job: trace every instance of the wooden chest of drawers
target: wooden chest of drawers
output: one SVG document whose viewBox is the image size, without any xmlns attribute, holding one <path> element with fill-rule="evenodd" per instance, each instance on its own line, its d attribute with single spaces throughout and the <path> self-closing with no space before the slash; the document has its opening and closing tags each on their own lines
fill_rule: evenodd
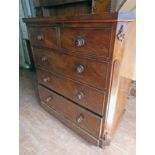
<svg viewBox="0 0 155 155">
<path fill-rule="evenodd" d="M 38 84 L 38 88 L 42 106 L 47 110 L 88 141 L 98 146 L 102 147 L 108 143 L 118 123 L 123 112 L 125 95 L 122 88 L 122 78 L 120 71 L 123 67 L 121 64 L 123 57 L 127 28 L 127 24 L 132 21 L 133 15 L 131 14 L 105 13 L 100 15 L 88 15 L 69 17 L 54 17 L 32 18 L 24 19 L 27 25 L 33 52 L 34 59 L 37 70 Z"/>
</svg>

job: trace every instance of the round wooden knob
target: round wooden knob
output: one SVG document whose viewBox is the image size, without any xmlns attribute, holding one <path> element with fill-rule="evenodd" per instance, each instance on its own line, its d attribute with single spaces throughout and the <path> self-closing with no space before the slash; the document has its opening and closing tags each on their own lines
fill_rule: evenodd
<svg viewBox="0 0 155 155">
<path fill-rule="evenodd" d="M 84 66 L 80 65 L 78 66 L 77 66 L 76 70 L 79 74 L 80 73 L 84 72 Z"/>
<path fill-rule="evenodd" d="M 81 114 L 77 117 L 76 121 L 78 124 L 82 122 L 84 120 L 84 116 Z"/>
<path fill-rule="evenodd" d="M 44 40 L 44 36 L 42 35 L 37 35 L 37 40 L 40 41 Z"/>
<path fill-rule="evenodd" d="M 45 77 L 44 79 L 43 77 L 43 82 L 49 82 L 50 80 L 50 78 L 49 77 Z"/>
<path fill-rule="evenodd" d="M 85 42 L 84 39 L 80 38 L 76 40 L 75 39 L 75 44 L 77 47 L 81 47 L 84 46 Z"/>
<path fill-rule="evenodd" d="M 84 93 L 82 92 L 78 92 L 77 96 L 80 101 L 82 98 L 84 98 Z"/>
<path fill-rule="evenodd" d="M 41 57 L 41 61 L 43 62 L 47 61 L 47 57 L 46 56 L 42 56 L 44 57 Z"/>
<path fill-rule="evenodd" d="M 51 96 L 50 96 L 46 98 L 46 102 L 50 102 L 51 101 L 53 97 Z"/>
</svg>

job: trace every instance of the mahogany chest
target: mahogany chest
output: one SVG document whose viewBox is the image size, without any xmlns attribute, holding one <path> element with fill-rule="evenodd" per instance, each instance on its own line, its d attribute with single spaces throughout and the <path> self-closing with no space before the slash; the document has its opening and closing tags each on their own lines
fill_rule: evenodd
<svg viewBox="0 0 155 155">
<path fill-rule="evenodd" d="M 125 42 L 127 35 L 127 26 L 129 22 L 132 22 L 133 15 L 129 13 L 128 14 L 122 13 L 105 13 L 98 15 L 87 15 L 58 17 L 49 17 L 25 18 L 24 21 L 27 25 L 30 40 L 33 52 L 34 61 L 37 69 L 38 89 L 42 106 L 49 112 L 85 139 L 91 143 L 101 147 L 109 143 L 112 136 L 124 110 L 125 97 L 124 88 L 127 85 L 120 72 L 123 67 L 121 64 L 123 57 Z"/>
</svg>

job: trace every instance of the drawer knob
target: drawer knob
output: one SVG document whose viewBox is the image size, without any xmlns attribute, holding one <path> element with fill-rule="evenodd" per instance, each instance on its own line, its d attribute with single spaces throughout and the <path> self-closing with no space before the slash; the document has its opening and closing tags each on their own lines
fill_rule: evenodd
<svg viewBox="0 0 155 155">
<path fill-rule="evenodd" d="M 46 56 L 42 56 L 44 57 L 41 57 L 41 61 L 43 62 L 47 61 L 47 57 Z"/>
<path fill-rule="evenodd" d="M 78 92 L 77 95 L 77 96 L 80 101 L 83 97 L 84 99 L 84 93 L 82 92 Z"/>
<path fill-rule="evenodd" d="M 50 102 L 53 98 L 54 97 L 50 96 L 46 98 L 46 102 Z"/>
<path fill-rule="evenodd" d="M 75 39 L 75 44 L 77 47 L 81 47 L 84 46 L 85 42 L 84 39 L 80 38 L 76 40 Z"/>
<path fill-rule="evenodd" d="M 37 38 L 38 41 L 40 41 L 44 40 L 44 36 L 42 35 L 38 35 Z"/>
<path fill-rule="evenodd" d="M 49 77 L 45 77 L 44 79 L 43 77 L 43 82 L 49 82 L 50 80 L 50 78 Z"/>
<path fill-rule="evenodd" d="M 82 122 L 84 119 L 84 117 L 81 113 L 76 119 L 76 121 L 78 124 Z"/>
<path fill-rule="evenodd" d="M 84 66 L 80 65 L 78 66 L 77 66 L 76 70 L 79 74 L 80 73 L 84 72 L 85 68 L 84 70 Z"/>
</svg>

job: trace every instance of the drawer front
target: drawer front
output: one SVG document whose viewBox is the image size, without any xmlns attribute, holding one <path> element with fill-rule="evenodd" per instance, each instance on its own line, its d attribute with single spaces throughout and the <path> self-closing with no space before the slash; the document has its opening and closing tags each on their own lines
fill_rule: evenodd
<svg viewBox="0 0 155 155">
<path fill-rule="evenodd" d="M 105 96 L 99 91 L 93 88 L 88 86 L 64 77 L 60 75 L 53 73 L 49 73 L 49 72 L 38 69 L 37 72 L 38 78 L 38 82 L 53 90 L 70 99 L 93 111 L 101 115 L 102 115 L 103 108 L 104 106 L 104 102 Z"/>
<path fill-rule="evenodd" d="M 86 59 L 82 59 L 74 56 L 68 55 L 61 53 L 53 51 L 46 50 L 42 51 L 44 50 L 35 49 L 34 52 L 34 56 L 36 65 L 40 68 L 42 68 L 46 70 L 51 71 L 62 74 L 80 82 L 88 84 L 99 89 L 104 90 L 106 86 L 106 82 L 108 66 L 108 63 L 104 62 L 104 63 L 93 61 Z"/>
<path fill-rule="evenodd" d="M 29 30 L 29 34 L 30 40 L 32 45 L 43 47 L 53 48 L 57 47 L 57 40 L 56 27 L 29 27 L 28 32 Z"/>
<path fill-rule="evenodd" d="M 95 115 L 88 111 L 87 111 L 73 103 L 64 98 L 63 97 L 58 95 L 51 91 L 41 86 L 39 86 L 39 92 L 42 103 L 43 102 L 65 117 L 65 118 L 70 120 L 78 126 L 90 133 L 95 137 L 99 138 L 100 134 L 101 120 L 101 118 Z"/>
<path fill-rule="evenodd" d="M 80 54 L 87 55 L 91 55 L 97 57 L 109 57 L 110 44 L 112 28 L 74 28 L 70 27 L 72 28 L 62 28 L 61 31 L 61 46 L 63 49 L 67 49 L 69 51 L 76 52 L 80 52 Z"/>
</svg>

